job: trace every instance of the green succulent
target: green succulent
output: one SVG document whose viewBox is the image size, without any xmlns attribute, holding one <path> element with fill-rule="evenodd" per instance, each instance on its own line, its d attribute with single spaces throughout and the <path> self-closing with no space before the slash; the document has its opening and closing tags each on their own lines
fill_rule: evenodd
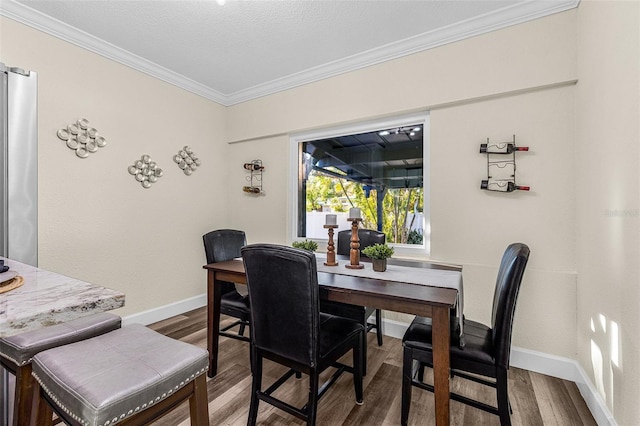
<svg viewBox="0 0 640 426">
<path fill-rule="evenodd" d="M 294 241 L 291 245 L 295 248 L 306 250 L 311 252 L 315 252 L 318 248 L 318 244 L 314 241 L 309 240 L 306 240 L 302 241 Z"/>
<path fill-rule="evenodd" d="M 390 257 L 394 254 L 394 249 L 385 244 L 374 244 L 363 249 L 362 252 L 364 255 L 372 259 L 386 259 Z"/>
</svg>

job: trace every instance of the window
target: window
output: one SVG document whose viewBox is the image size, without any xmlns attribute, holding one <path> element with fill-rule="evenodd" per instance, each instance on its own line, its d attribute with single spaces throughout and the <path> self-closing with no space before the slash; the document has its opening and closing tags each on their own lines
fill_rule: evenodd
<svg viewBox="0 0 640 426">
<path fill-rule="evenodd" d="M 388 243 L 398 246 L 428 248 L 428 165 L 428 115 L 421 114 L 306 133 L 291 136 L 292 166 L 297 173 L 292 181 L 294 199 L 293 206 L 293 238 L 327 239 L 327 231 L 324 227 L 326 213 L 337 214 L 339 227 L 335 232 L 351 228 L 347 218 L 350 207 L 361 208 L 364 228 L 384 231 Z"/>
</svg>

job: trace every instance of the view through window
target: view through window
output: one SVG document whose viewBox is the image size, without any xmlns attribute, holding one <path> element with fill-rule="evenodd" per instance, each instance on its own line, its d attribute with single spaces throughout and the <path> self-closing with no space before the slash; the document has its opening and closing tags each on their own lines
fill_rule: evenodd
<svg viewBox="0 0 640 426">
<path fill-rule="evenodd" d="M 336 231 L 351 228 L 347 220 L 349 209 L 356 206 L 361 209 L 363 221 L 362 228 L 380 230 L 386 234 L 386 241 L 391 244 L 424 245 L 425 232 L 424 150 L 424 122 L 417 122 L 413 124 L 382 128 L 378 130 L 306 141 L 298 144 L 299 171 L 298 176 L 297 236 L 309 238 L 327 238 L 327 230 L 323 228 L 326 214 L 331 213 L 337 214 L 339 227 Z"/>
</svg>

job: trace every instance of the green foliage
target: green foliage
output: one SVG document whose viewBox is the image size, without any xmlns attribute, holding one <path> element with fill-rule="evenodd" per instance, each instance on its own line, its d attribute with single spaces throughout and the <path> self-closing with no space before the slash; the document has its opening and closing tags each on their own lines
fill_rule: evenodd
<svg viewBox="0 0 640 426">
<path fill-rule="evenodd" d="M 330 176 L 314 171 L 310 173 L 306 186 L 306 211 L 316 211 L 324 205 L 330 205 L 333 212 L 344 212 L 353 206 L 361 209 L 363 221 L 360 227 L 370 229 L 377 229 L 377 190 L 371 190 L 369 197 L 365 197 L 365 193 L 361 184 L 342 178 Z M 399 188 L 385 190 L 382 205 L 383 212 L 382 225 L 382 230 L 385 234 L 387 242 L 394 243 L 422 244 L 422 236 L 420 231 L 411 230 L 413 225 L 410 219 L 412 213 L 416 214 L 424 210 L 424 188 Z"/>
<path fill-rule="evenodd" d="M 332 178 L 319 174 L 313 172 L 313 178 L 308 179 L 306 189 L 306 211 L 315 211 L 321 209 L 322 205 L 338 197 L 336 190 L 334 189 L 335 185 Z"/>
<path fill-rule="evenodd" d="M 318 248 L 318 244 L 314 241 L 310 240 L 306 240 L 302 241 L 294 241 L 291 245 L 295 248 L 306 250 L 311 252 L 315 252 Z"/>
<path fill-rule="evenodd" d="M 407 239 L 407 243 L 410 244 L 422 244 L 423 240 L 423 234 L 421 231 L 417 230 L 414 230 L 410 231 Z"/>
<path fill-rule="evenodd" d="M 385 244 L 377 244 L 364 248 L 362 251 L 363 254 L 372 259 L 386 259 L 390 257 L 394 254 L 394 249 Z"/>
<path fill-rule="evenodd" d="M 387 236 L 387 241 L 398 243 L 409 243 L 408 237 L 413 223 L 408 223 L 409 217 L 409 213 L 415 213 L 423 211 L 424 197 L 424 192 L 422 188 L 402 188 L 388 191 L 383 201 L 383 209 L 387 214 L 383 223 L 383 231 Z"/>
</svg>

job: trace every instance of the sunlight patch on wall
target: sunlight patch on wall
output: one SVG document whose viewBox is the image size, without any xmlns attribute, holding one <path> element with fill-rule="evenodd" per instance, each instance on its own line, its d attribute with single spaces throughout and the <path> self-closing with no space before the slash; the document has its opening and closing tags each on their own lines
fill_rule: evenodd
<svg viewBox="0 0 640 426">
<path fill-rule="evenodd" d="M 606 403 L 609 408 L 613 409 L 614 387 L 615 383 L 622 373 L 620 339 L 620 332 L 618 323 L 607 319 L 604 314 L 600 314 L 590 319 L 590 328 L 592 332 L 591 345 L 591 361 L 594 378 L 594 384 L 598 392 Z"/>
<path fill-rule="evenodd" d="M 611 321 L 611 330 L 610 334 L 611 342 L 611 361 L 616 367 L 620 367 L 619 356 L 619 336 L 618 325 L 615 321 Z"/>
<path fill-rule="evenodd" d="M 606 317 L 602 314 L 598 314 L 598 318 L 603 332 L 606 334 L 607 330 Z"/>
<path fill-rule="evenodd" d="M 594 376 L 595 376 L 595 385 L 598 392 L 606 402 L 606 397 L 603 378 L 603 359 L 601 350 L 595 342 L 591 339 L 591 358 Z"/>
</svg>

